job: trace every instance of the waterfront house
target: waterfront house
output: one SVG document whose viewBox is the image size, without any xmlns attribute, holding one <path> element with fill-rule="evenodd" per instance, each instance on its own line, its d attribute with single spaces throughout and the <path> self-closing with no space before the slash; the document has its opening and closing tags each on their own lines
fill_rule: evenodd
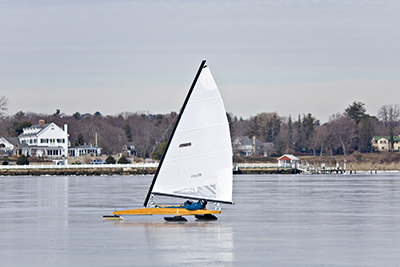
<svg viewBox="0 0 400 267">
<path fill-rule="evenodd" d="M 293 167 L 295 168 L 298 164 L 300 159 L 291 154 L 285 154 L 283 155 L 277 159 L 278 161 L 278 167 Z"/>
<path fill-rule="evenodd" d="M 101 148 L 97 147 L 93 147 L 92 145 L 83 145 L 81 146 L 70 146 L 68 149 L 68 155 L 72 157 L 77 157 L 87 155 L 96 156 L 101 155 Z"/>
<path fill-rule="evenodd" d="M 233 154 L 236 156 L 254 156 L 252 155 L 262 156 L 266 157 L 269 156 L 277 150 L 274 148 L 274 144 L 270 142 L 265 143 L 260 141 L 254 137 L 252 139 L 247 136 L 239 136 L 234 139 L 232 143 L 233 149 Z"/>
<path fill-rule="evenodd" d="M 17 137 L 0 137 L 0 149 L 3 154 L 9 156 L 13 154 L 15 154 L 15 152 L 19 142 Z"/>
<path fill-rule="evenodd" d="M 234 139 L 232 143 L 233 143 L 233 154 L 236 156 L 249 156 L 253 155 L 254 148 L 253 144 L 253 140 L 251 139 L 247 136 L 239 136 Z"/>
<path fill-rule="evenodd" d="M 65 124 L 63 129 L 62 129 L 54 123 L 47 123 L 46 124 L 44 120 L 40 120 L 38 125 L 33 125 L 29 127 L 23 129 L 23 131 L 18 137 L 19 144 L 17 146 L 17 150 L 20 150 L 22 154 L 26 156 L 49 157 L 58 157 L 67 156 L 68 150 L 68 140 L 67 125 Z"/>
<path fill-rule="evenodd" d="M 134 142 L 126 142 L 123 147 L 122 150 L 125 155 L 133 157 L 136 156 L 136 150 Z"/>
<path fill-rule="evenodd" d="M 390 149 L 390 137 L 388 136 L 374 136 L 371 141 L 371 146 L 373 150 L 378 151 L 389 151 Z M 393 148 L 394 151 L 400 151 L 400 136 L 394 136 L 393 139 L 394 139 Z"/>
</svg>

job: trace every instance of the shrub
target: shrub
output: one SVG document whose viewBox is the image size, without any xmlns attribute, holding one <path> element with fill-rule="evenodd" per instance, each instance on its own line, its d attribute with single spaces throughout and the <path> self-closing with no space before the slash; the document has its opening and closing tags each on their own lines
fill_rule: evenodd
<svg viewBox="0 0 400 267">
<path fill-rule="evenodd" d="M 116 162 L 116 160 L 110 155 L 106 158 L 105 162 L 108 164 L 115 164 Z"/>
<path fill-rule="evenodd" d="M 23 155 L 21 155 L 17 158 L 16 163 L 18 165 L 29 165 L 29 161 L 27 157 L 26 156 L 22 154 Z"/>
<path fill-rule="evenodd" d="M 123 154 L 118 161 L 117 163 L 120 164 L 128 164 L 129 162 Z"/>
</svg>

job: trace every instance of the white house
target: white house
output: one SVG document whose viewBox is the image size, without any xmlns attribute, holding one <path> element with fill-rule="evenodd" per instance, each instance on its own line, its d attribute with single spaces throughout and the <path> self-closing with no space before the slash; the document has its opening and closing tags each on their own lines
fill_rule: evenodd
<svg viewBox="0 0 400 267">
<path fill-rule="evenodd" d="M 249 156 L 253 155 L 254 148 L 253 141 L 253 140 L 246 136 L 241 136 L 235 138 L 232 143 L 233 147 L 233 151 L 234 155 L 239 156 Z"/>
<path fill-rule="evenodd" d="M 19 142 L 17 137 L 0 137 L 0 148 L 4 154 L 9 154 L 9 155 L 13 154 Z"/>
<path fill-rule="evenodd" d="M 45 120 L 40 120 L 38 125 L 33 125 L 29 127 L 23 129 L 23 133 L 18 136 L 19 142 L 18 149 L 21 149 L 23 155 L 27 155 L 41 157 L 45 156 L 50 157 L 55 157 L 68 156 L 68 140 L 67 125 L 65 124 L 63 130 L 54 123 L 45 123 Z"/>
<path fill-rule="evenodd" d="M 97 147 L 93 147 L 92 145 L 84 145 L 82 146 L 72 146 L 68 148 L 68 152 L 69 156 L 74 157 L 76 157 L 86 155 L 101 155 L 101 148 Z"/>
<path fill-rule="evenodd" d="M 299 159 L 293 155 L 289 154 L 285 154 L 276 160 L 278 160 L 278 167 L 296 167 L 297 164 L 298 166 Z"/>
<path fill-rule="evenodd" d="M 253 136 L 253 138 L 252 139 L 247 136 L 239 136 L 234 139 L 232 143 L 233 151 L 234 155 L 237 156 L 252 156 L 255 154 L 257 155 L 266 157 L 271 155 L 271 154 L 277 150 L 274 148 L 274 144 L 270 142 L 264 143 L 260 141 Z"/>
</svg>

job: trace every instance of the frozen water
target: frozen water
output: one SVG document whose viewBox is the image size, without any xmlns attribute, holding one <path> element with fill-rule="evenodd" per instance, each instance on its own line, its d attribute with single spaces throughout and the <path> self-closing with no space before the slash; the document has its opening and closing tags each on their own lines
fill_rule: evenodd
<svg viewBox="0 0 400 267">
<path fill-rule="evenodd" d="M 152 176 L 80 176 L 58 177 L 49 176 L 35 177 L 0 177 L 0 266 L 178 266 L 396 266 L 400 263 L 400 173 L 381 173 L 376 175 L 260 175 L 234 176 L 234 199 L 236 206 L 224 205 L 218 221 L 200 223 L 190 216 L 187 223 L 166 223 L 161 216 L 126 216 L 124 221 L 103 221 L 102 214 L 110 214 L 115 208 L 122 209 L 139 207 L 143 204 Z M 165 202 L 169 199 L 161 198 L 156 201 Z M 172 200 L 177 203 L 185 200 Z"/>
</svg>

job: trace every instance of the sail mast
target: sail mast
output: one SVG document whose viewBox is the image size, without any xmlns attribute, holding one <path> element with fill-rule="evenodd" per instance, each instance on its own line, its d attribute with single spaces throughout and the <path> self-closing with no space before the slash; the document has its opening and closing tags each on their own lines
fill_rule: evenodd
<svg viewBox="0 0 400 267">
<path fill-rule="evenodd" d="M 171 143 L 173 135 L 175 134 L 176 130 L 182 115 L 186 107 L 194 88 L 200 75 L 202 70 L 205 66 L 206 60 L 203 60 L 200 66 L 192 84 L 187 95 L 179 114 L 178 119 L 176 123 L 166 146 L 158 167 L 155 174 L 151 184 L 147 195 L 143 205 L 146 207 L 150 198 L 153 189 L 163 162 L 166 154 Z"/>
</svg>

